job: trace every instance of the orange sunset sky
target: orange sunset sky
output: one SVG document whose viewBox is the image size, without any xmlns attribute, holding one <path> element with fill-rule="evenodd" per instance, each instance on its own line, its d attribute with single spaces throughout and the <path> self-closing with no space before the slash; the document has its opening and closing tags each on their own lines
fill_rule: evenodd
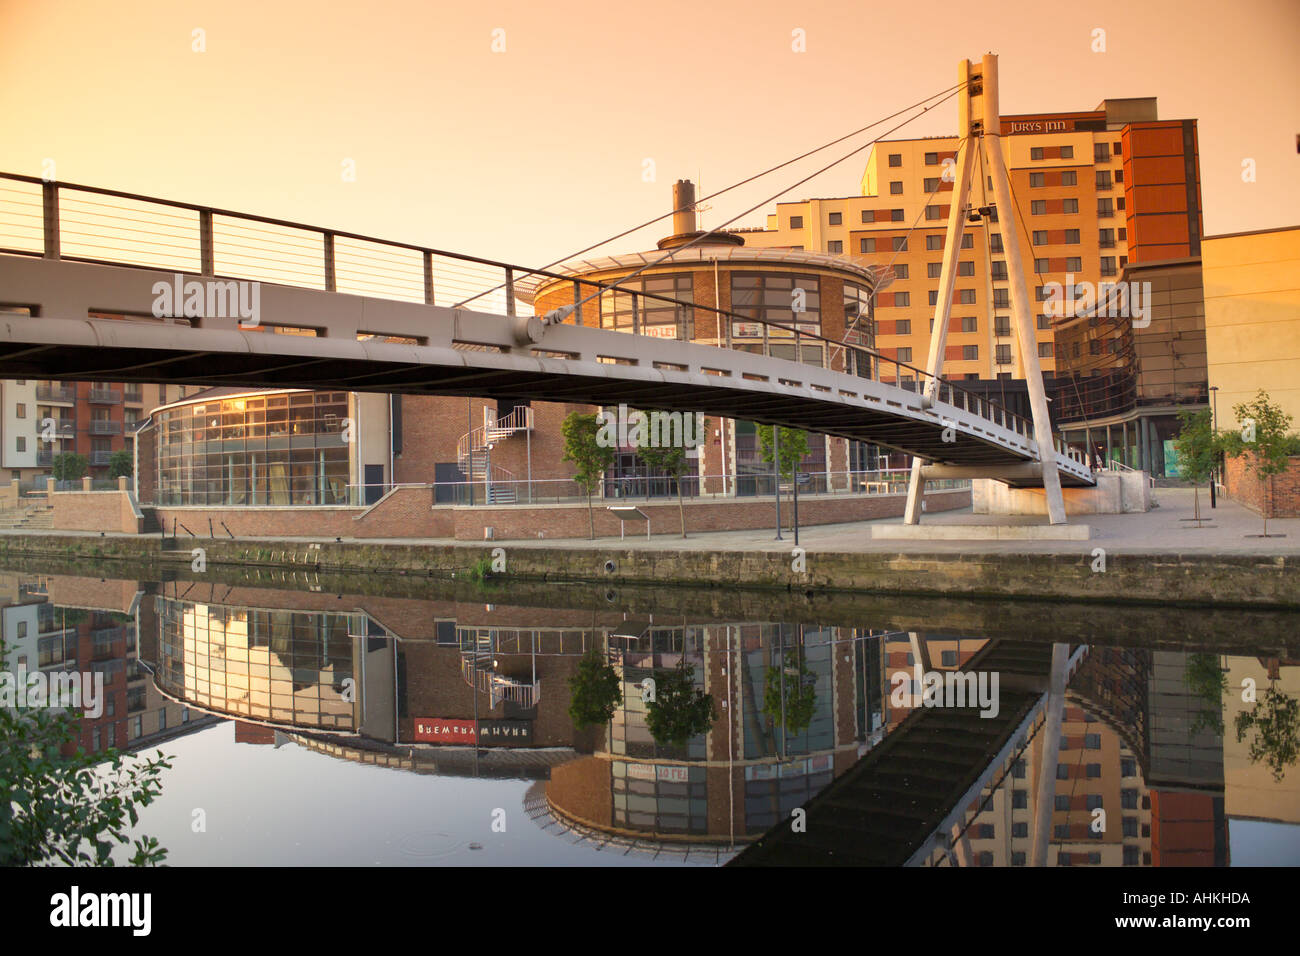
<svg viewBox="0 0 1300 956">
<path fill-rule="evenodd" d="M 694 178 L 706 194 L 954 84 L 959 58 L 999 53 L 1004 114 L 1092 109 L 1105 97 L 1157 96 L 1161 119 L 1198 119 L 1206 234 L 1300 223 L 1300 89 L 1295 56 L 1300 46 L 1300 4 L 1294 0 L 1114 2 L 907 3 L 847 0 L 820 2 L 598 3 L 570 0 L 356 3 L 147 0 L 0 0 L 0 170 L 39 176 L 52 158 L 58 179 L 228 208 L 537 266 L 668 210 L 673 180 Z M 702 214 L 704 226 L 716 226 L 868 138 L 862 137 L 721 198 Z M 866 155 L 860 155 L 782 198 L 856 194 Z M 900 131 L 896 136 L 951 134 L 957 125 L 954 100 Z M 648 248 L 671 229 L 661 222 L 606 249 Z M 761 227 L 772 203 L 736 224 Z M 1256 182 L 1241 181 L 1245 158 L 1256 160 Z M 806 31 L 806 53 L 791 50 L 794 29 Z M 1106 52 L 1091 50 L 1096 28 L 1106 30 Z M 646 158 L 655 160 L 656 182 L 642 181 Z M 343 181 L 342 162 L 355 161 L 356 182 Z M 194 29 L 204 30 L 206 52 L 192 50 Z M 497 29 L 504 30 L 504 53 L 491 49 Z"/>
</svg>

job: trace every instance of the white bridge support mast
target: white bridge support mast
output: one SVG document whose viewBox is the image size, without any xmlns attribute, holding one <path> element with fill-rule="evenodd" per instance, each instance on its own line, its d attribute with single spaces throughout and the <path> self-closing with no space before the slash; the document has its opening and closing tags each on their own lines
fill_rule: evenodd
<svg viewBox="0 0 1300 956">
<path fill-rule="evenodd" d="M 942 372 L 952 292 L 964 218 L 971 200 L 970 175 L 972 148 L 982 149 L 992 183 L 1010 281 L 1010 296 L 1016 344 L 1029 396 L 1049 520 L 1052 525 L 1067 523 L 1034 327 L 1021 254 L 1017 216 L 1001 145 L 997 55 L 986 54 L 978 74 L 972 74 L 969 60 L 962 60 L 958 78 L 968 84 L 959 101 L 960 128 L 964 138 L 959 148 L 958 177 L 954 189 L 927 372 L 931 372 L 922 401 L 927 408 L 934 400 L 938 377 Z M 922 472 L 926 462 L 913 458 L 904 523 L 919 524 L 924 484 Z M 976 96 L 980 99 L 978 111 L 971 108 Z"/>
<path fill-rule="evenodd" d="M 929 353 L 926 369 L 928 374 L 922 386 L 922 407 L 930 408 L 938 396 L 938 381 L 943 369 L 947 335 L 966 211 L 969 204 L 971 168 L 975 149 L 979 149 L 979 140 L 972 129 L 971 102 L 971 72 L 969 60 L 962 60 L 959 69 L 959 81 L 968 85 L 959 93 L 959 127 L 961 134 L 956 160 L 956 173 L 941 269 L 940 283 L 931 332 Z M 925 484 L 922 472 L 925 462 L 915 456 L 912 462 L 904 520 L 904 524 L 919 524 Z"/>
</svg>

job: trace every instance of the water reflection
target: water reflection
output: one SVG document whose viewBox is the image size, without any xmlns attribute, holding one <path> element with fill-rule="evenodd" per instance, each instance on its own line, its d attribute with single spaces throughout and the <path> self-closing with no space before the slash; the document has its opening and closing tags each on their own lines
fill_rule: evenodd
<svg viewBox="0 0 1300 956">
<path fill-rule="evenodd" d="M 235 583 L 113 581 L 87 577 L 15 574 L 8 576 L 2 613 L 8 667 L 107 668 L 112 705 L 98 721 L 83 721 L 82 747 L 139 749 L 219 720 L 233 720 L 238 745 L 295 746 L 327 759 L 379 765 L 410 774 L 532 780 L 521 801 L 528 819 L 560 840 L 710 862 L 908 863 L 914 865 L 1221 866 L 1231 862 L 1228 819 L 1300 825 L 1295 702 L 1300 695 L 1300 661 L 1290 657 L 1093 644 L 1044 640 L 952 633 L 939 619 L 915 630 L 788 621 L 731 620 L 583 607 L 489 603 L 481 596 L 348 595 Z M 923 676 L 981 672 L 1001 674 L 1000 711 L 990 720 L 977 706 L 927 707 Z M 587 656 L 613 671 L 620 699 L 605 723 L 575 726 L 571 686 Z M 708 703 L 706 729 L 674 741 L 663 697 L 675 674 Z M 1065 685 L 1056 699 L 1050 691 L 1053 660 Z M 809 821 L 806 833 L 790 827 L 799 812 Z M 1257 689 L 1243 700 L 1243 680 Z"/>
</svg>

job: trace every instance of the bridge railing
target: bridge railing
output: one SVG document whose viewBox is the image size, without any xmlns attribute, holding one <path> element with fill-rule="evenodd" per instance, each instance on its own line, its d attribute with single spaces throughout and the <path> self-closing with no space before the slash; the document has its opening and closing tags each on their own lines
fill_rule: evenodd
<svg viewBox="0 0 1300 956">
<path fill-rule="evenodd" d="M 615 291 L 615 284 L 407 243 L 250 214 L 90 186 L 46 181 L 35 177 L 0 172 L 0 253 L 174 271 L 189 274 L 255 281 L 516 315 L 516 288 L 523 279 L 558 279 L 572 284 L 575 304 L 592 295 Z M 631 296 L 635 316 L 640 302 L 670 303 L 677 307 L 763 327 L 762 341 L 734 342 L 730 335 L 714 343 L 777 357 L 803 362 L 806 345 L 819 347 L 821 366 L 922 391 L 934 377 L 935 398 L 1032 439 L 1033 423 L 978 393 L 861 344 L 835 340 L 799 327 L 645 291 L 619 290 L 619 294 Z M 1068 454 L 1065 444 L 1057 438 L 1057 450 Z"/>
</svg>

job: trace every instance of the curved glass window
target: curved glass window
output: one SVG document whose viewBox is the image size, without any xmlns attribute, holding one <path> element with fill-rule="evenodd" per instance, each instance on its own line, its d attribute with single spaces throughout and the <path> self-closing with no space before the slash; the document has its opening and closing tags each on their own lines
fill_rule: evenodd
<svg viewBox="0 0 1300 956">
<path fill-rule="evenodd" d="M 158 411 L 158 504 L 168 506 L 269 506 L 346 504 L 351 471 L 349 462 L 350 444 L 343 438 L 348 412 L 347 392 L 298 392 L 241 396 L 166 408 Z"/>
</svg>

